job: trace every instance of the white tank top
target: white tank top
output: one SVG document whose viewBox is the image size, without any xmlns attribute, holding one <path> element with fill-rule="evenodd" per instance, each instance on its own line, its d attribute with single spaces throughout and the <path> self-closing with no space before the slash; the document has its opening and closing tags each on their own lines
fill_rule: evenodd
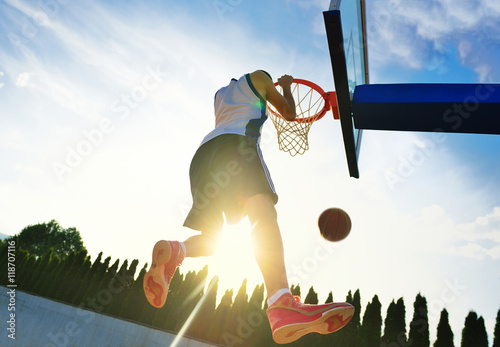
<svg viewBox="0 0 500 347">
<path fill-rule="evenodd" d="M 226 86 L 218 90 L 215 95 L 215 129 L 205 136 L 201 144 L 203 144 L 220 135 L 227 134 L 237 134 L 250 137 L 254 139 L 258 142 L 260 139 L 262 126 L 267 118 L 267 105 L 265 100 L 258 92 L 252 84 L 249 74 L 246 74 L 238 80 L 234 79 Z"/>
</svg>

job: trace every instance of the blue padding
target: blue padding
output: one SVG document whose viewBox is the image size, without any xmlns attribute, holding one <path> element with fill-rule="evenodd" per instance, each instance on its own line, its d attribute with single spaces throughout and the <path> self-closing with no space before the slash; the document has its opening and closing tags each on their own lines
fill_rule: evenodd
<svg viewBox="0 0 500 347">
<path fill-rule="evenodd" d="M 361 129 L 409 131 L 431 131 L 465 133 L 500 134 L 500 84 L 373 84 L 356 86 L 353 97 L 353 115 L 355 128 Z"/>
</svg>

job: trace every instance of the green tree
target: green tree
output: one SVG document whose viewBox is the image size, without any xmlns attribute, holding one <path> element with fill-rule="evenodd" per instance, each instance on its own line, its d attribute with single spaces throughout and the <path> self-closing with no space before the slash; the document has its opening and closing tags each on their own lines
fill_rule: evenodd
<svg viewBox="0 0 500 347">
<path fill-rule="evenodd" d="M 227 345 L 231 345 L 232 343 L 236 343 L 240 345 L 246 343 L 249 336 L 248 332 L 245 326 L 245 320 L 244 313 L 248 304 L 247 283 L 247 279 L 244 279 L 235 297 L 226 323 L 224 328 L 223 337 L 223 344 Z"/>
<path fill-rule="evenodd" d="M 461 347 L 488 347 L 488 340 L 483 317 L 478 317 L 476 312 L 470 311 L 467 317 L 466 316 L 464 327 L 462 331 L 462 336 Z"/>
<path fill-rule="evenodd" d="M 209 330 L 209 341 L 222 344 L 226 342 L 230 339 L 234 340 L 235 337 L 230 335 L 227 331 L 224 331 L 225 325 L 229 316 L 231 309 L 233 293 L 233 289 L 229 290 L 226 290 L 217 308 L 214 316 L 213 321 Z"/>
<path fill-rule="evenodd" d="M 215 313 L 218 284 L 219 279 L 216 275 L 215 277 L 213 277 L 208 286 L 207 291 L 200 300 L 193 319 L 187 332 L 187 335 L 195 337 L 206 340 L 208 337 L 208 332 L 213 318 Z"/>
<path fill-rule="evenodd" d="M 437 338 L 432 347 L 454 347 L 454 335 L 451 328 L 449 324 L 449 316 L 447 310 L 443 309 L 441 312 L 440 319 L 437 328 Z"/>
<path fill-rule="evenodd" d="M 495 327 L 494 332 L 494 337 L 493 346 L 491 347 L 500 347 L 500 308 L 497 314 Z"/>
<path fill-rule="evenodd" d="M 26 226 L 19 234 L 6 239 L 6 241 L 15 240 L 17 247 L 21 247 L 37 257 L 45 255 L 51 247 L 54 249 L 53 254 L 58 256 L 62 259 L 71 252 L 74 251 L 78 252 L 85 249 L 82 239 L 78 230 L 74 227 L 66 228 L 61 227 L 57 221 L 53 220 L 49 222 Z"/>
<path fill-rule="evenodd" d="M 308 293 L 305 298 L 304 301 L 305 304 L 314 304 L 314 305 L 318 304 L 319 300 L 318 299 L 318 295 L 314 290 L 313 286 L 311 286 Z"/>
<path fill-rule="evenodd" d="M 60 257 L 56 255 L 52 257 L 44 270 L 44 275 L 41 280 L 41 284 L 39 292 L 40 296 L 61 300 L 61 299 L 57 294 L 57 288 L 60 287 L 60 283 L 62 283 L 58 275 L 58 270 L 61 262 Z M 59 286 L 57 287 L 53 285 L 58 282 Z"/>
<path fill-rule="evenodd" d="M 382 346 L 385 346 L 393 344 L 405 345 L 407 344 L 406 337 L 405 308 L 403 298 L 400 298 L 395 304 L 394 299 L 389 306 L 387 312 L 384 329 L 384 334 L 382 338 Z"/>
<path fill-rule="evenodd" d="M 352 297 L 350 290 L 345 301 L 354 306 L 355 310 L 353 316 L 347 326 L 340 331 L 341 334 L 343 334 L 344 342 L 343 346 L 351 346 L 355 347 L 358 342 L 357 342 L 359 334 L 360 326 L 360 319 L 361 303 L 360 292 L 358 288 Z"/>
<path fill-rule="evenodd" d="M 413 318 L 410 324 L 409 338 L 409 342 L 412 347 L 430 347 L 430 337 L 429 330 L 428 315 L 427 302 L 425 298 L 419 293 L 416 297 L 414 304 L 414 313 Z"/>
<path fill-rule="evenodd" d="M 265 287 L 264 284 L 256 286 L 249 300 L 245 314 L 246 323 L 252 330 L 253 328 L 251 339 L 250 337 L 249 345 L 254 346 L 268 346 L 272 345 L 272 337 L 269 323 L 264 305 L 265 296 L 264 298 Z"/>
<path fill-rule="evenodd" d="M 132 278 L 129 278 L 127 274 L 128 260 L 126 259 L 122 264 L 116 275 L 115 274 L 109 283 L 109 288 L 111 288 L 114 295 L 112 302 L 105 308 L 104 312 L 108 314 L 115 315 L 119 313 L 121 306 L 125 303 L 124 299 L 125 300 Z"/>
<path fill-rule="evenodd" d="M 150 305 L 149 303 L 142 308 L 142 319 L 145 323 L 155 325 L 167 330 L 175 331 L 176 329 L 179 318 L 179 314 L 183 300 L 184 295 L 182 292 L 186 287 L 184 277 L 180 272 L 179 266 L 175 271 L 169 286 L 167 298 L 165 304 L 161 309 L 157 309 Z M 142 295 L 145 298 L 144 292 Z"/>
<path fill-rule="evenodd" d="M 381 309 L 381 304 L 379 300 L 377 295 L 375 295 L 372 300 L 372 301 L 368 303 L 365 311 L 363 317 L 362 325 L 360 327 L 360 332 L 357 347 L 372 347 L 379 346 L 381 341 L 382 322 Z"/>
<path fill-rule="evenodd" d="M 85 271 L 83 267 L 89 264 L 86 262 L 89 258 L 87 250 L 83 249 L 75 254 L 73 260 L 69 266 L 67 271 L 63 274 L 64 282 L 62 283 L 67 283 L 66 290 L 61 293 L 57 298 L 60 300 L 71 303 L 74 296 L 75 292 L 77 292 L 80 286 L 85 284 L 82 281 Z"/>
<path fill-rule="evenodd" d="M 123 302 L 122 308 L 120 313 L 120 317 L 141 322 L 147 324 L 151 324 L 151 316 L 159 310 L 150 305 L 146 299 L 143 288 L 143 281 L 149 265 L 146 263 L 140 272 L 136 280 L 131 283 L 126 296 Z"/>
<path fill-rule="evenodd" d="M 291 286 L 290 290 L 292 295 L 297 296 L 301 296 L 300 284 L 295 285 L 297 286 L 293 285 Z"/>
<path fill-rule="evenodd" d="M 32 273 L 29 284 L 26 289 L 27 290 L 35 294 L 39 295 L 42 287 L 45 281 L 46 270 L 52 258 L 53 253 L 53 249 L 49 248 L 46 254 L 38 258 Z"/>
<path fill-rule="evenodd" d="M 81 305 L 85 305 L 86 294 L 91 283 L 93 278 L 102 264 L 102 257 L 104 253 L 100 252 L 97 257 L 91 265 L 89 269 L 85 272 L 83 279 L 83 283 L 87 283 L 81 286 L 75 293 L 74 299 L 72 300 L 74 304 Z M 90 261 L 90 257 L 88 260 Z"/>
<path fill-rule="evenodd" d="M 29 290 L 29 284 L 33 276 L 33 272 L 37 261 L 37 258 L 33 255 L 29 255 L 28 252 L 24 251 L 28 257 L 23 266 L 19 267 L 18 271 L 16 275 L 16 279 L 18 284 L 18 287 L 22 290 Z M 19 252 L 17 249 L 15 253 Z"/>
<path fill-rule="evenodd" d="M 330 291 L 325 302 L 325 304 L 332 303 L 333 301 L 333 293 L 334 292 Z"/>
</svg>

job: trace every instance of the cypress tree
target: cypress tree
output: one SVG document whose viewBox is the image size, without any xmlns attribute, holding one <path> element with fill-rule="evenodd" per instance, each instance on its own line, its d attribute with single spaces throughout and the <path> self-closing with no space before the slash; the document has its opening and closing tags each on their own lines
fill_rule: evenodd
<svg viewBox="0 0 500 347">
<path fill-rule="evenodd" d="M 6 285 L 9 284 L 16 284 L 21 290 L 21 287 L 24 282 L 26 275 L 29 279 L 29 273 L 32 269 L 28 269 L 26 265 L 30 257 L 29 253 L 25 250 L 16 246 L 15 253 L 15 272 L 16 274 L 14 282 L 9 282 L 8 272 L 8 268 L 11 267 L 12 262 L 8 262 L 14 260 L 9 258 L 8 244 L 7 242 L 2 242 L 3 250 L 0 254 L 1 259 L 0 266 L 1 269 L 5 269 L 5 271 L 2 271 L 0 275 L 1 279 L 0 284 Z"/>
<path fill-rule="evenodd" d="M 172 297 L 173 307 L 172 312 L 169 312 L 169 319 L 171 322 L 175 319 L 175 326 L 174 331 L 178 332 L 184 325 L 191 312 L 189 308 L 192 301 L 191 295 L 192 296 L 196 287 L 196 273 L 193 271 L 189 271 L 186 275 L 180 286 L 178 291 L 174 297 Z M 170 290 L 168 295 L 170 296 Z M 167 295 L 167 300 L 169 298 Z"/>
<path fill-rule="evenodd" d="M 115 315 L 119 315 L 120 307 L 125 304 L 124 299 L 126 298 L 130 283 L 128 282 L 127 278 L 127 274 L 128 260 L 126 259 L 122 264 L 116 275 L 110 280 L 109 287 L 112 288 L 114 296 L 112 302 L 105 308 L 104 312 L 108 314 Z"/>
<path fill-rule="evenodd" d="M 61 261 L 58 255 L 54 255 L 50 260 L 50 261 L 47 265 L 45 277 L 41 279 L 41 283 L 39 292 L 41 296 L 51 298 L 62 301 L 60 297 L 58 297 L 57 292 L 62 283 L 58 275 L 58 271 Z"/>
<path fill-rule="evenodd" d="M 53 290 L 54 294 L 53 298 L 61 299 L 68 291 L 69 288 L 67 287 L 71 285 L 71 279 L 73 275 L 72 272 L 72 267 L 76 257 L 76 252 L 72 251 L 65 257 L 61 259 L 61 266 L 58 270 L 58 277 L 56 281 L 54 281 L 55 287 Z M 65 283 L 65 286 L 61 286 L 60 283 Z"/>
<path fill-rule="evenodd" d="M 111 258 L 107 257 L 103 263 L 97 264 L 97 268 L 89 280 L 89 284 L 88 289 L 85 295 L 84 304 L 87 307 L 97 312 L 102 312 L 107 304 L 109 304 L 110 297 L 106 291 L 101 291 L 107 269 L 108 269 Z"/>
<path fill-rule="evenodd" d="M 36 295 L 40 295 L 40 290 L 45 278 L 47 266 L 50 262 L 53 253 L 53 249 L 49 249 L 47 253 L 43 256 L 39 258 L 35 266 L 29 286 L 29 290 Z"/>
<path fill-rule="evenodd" d="M 75 292 L 75 303 L 81 306 L 85 306 L 86 295 L 88 291 L 90 284 L 98 270 L 101 265 L 102 257 L 103 253 L 101 251 L 90 267 L 86 272 L 82 281 L 87 284 L 82 286 Z"/>
<path fill-rule="evenodd" d="M 83 300 L 83 296 L 81 296 L 82 292 L 81 293 L 80 288 L 89 286 L 86 280 L 90 271 L 92 263 L 91 264 L 90 255 L 88 255 L 84 258 L 83 262 L 78 270 L 78 274 L 77 274 L 75 282 L 75 286 L 73 292 L 69 297 L 68 301 L 74 305 L 78 305 Z"/>
<path fill-rule="evenodd" d="M 208 266 L 205 266 L 202 270 L 197 273 L 194 279 L 194 287 L 191 292 L 186 301 L 184 307 L 186 322 L 190 319 L 194 319 L 193 320 L 190 325 L 184 333 L 188 336 L 194 336 L 197 332 L 194 321 L 201 315 L 204 308 L 204 304 L 207 298 L 204 292 L 204 289 L 206 285 L 206 281 L 208 273 Z M 214 308 L 215 306 L 215 297 L 214 299 Z M 210 307 L 207 308 L 210 310 Z"/>
<path fill-rule="evenodd" d="M 82 267 L 85 266 L 86 261 L 88 258 L 88 253 L 86 249 L 84 249 L 76 253 L 73 261 L 70 265 L 69 274 L 65 274 L 67 279 L 67 290 L 63 292 L 60 296 L 60 300 L 71 303 L 75 293 L 82 284 Z"/>
<path fill-rule="evenodd" d="M 187 335 L 195 337 L 201 339 L 206 340 L 208 337 L 208 333 L 210 326 L 215 314 L 217 292 L 219 279 L 216 275 L 215 277 L 213 277 L 208 286 L 207 291 L 203 296 L 201 303 L 197 310 L 196 315 L 193 320 L 187 333 Z"/>
<path fill-rule="evenodd" d="M 477 329 L 478 335 L 476 345 L 478 347 L 488 347 L 488 339 L 487 332 L 485 326 L 484 318 L 481 316 L 476 322 Z"/>
<path fill-rule="evenodd" d="M 249 341 L 251 346 L 268 346 L 272 344 L 272 340 L 270 327 L 267 316 L 264 303 L 265 298 L 264 296 L 265 288 L 264 284 L 256 286 L 250 298 L 245 315 L 247 323 L 253 330 L 253 333 Z"/>
<path fill-rule="evenodd" d="M 462 331 L 462 334 L 461 347 L 474 347 L 475 337 L 476 334 L 474 330 L 475 330 L 475 323 L 477 319 L 477 315 L 474 311 L 470 311 L 464 322 L 464 327 Z"/>
<path fill-rule="evenodd" d="M 235 297 L 224 329 L 224 333 L 227 337 L 227 341 L 224 341 L 225 344 L 233 338 L 244 341 L 248 338 L 247 333 L 243 331 L 244 313 L 246 309 L 248 302 L 247 287 L 247 279 L 244 279 L 241 286 L 238 291 Z"/>
<path fill-rule="evenodd" d="M 478 317 L 476 312 L 470 311 L 468 315 L 465 320 L 464 327 L 462 332 L 462 336 L 461 347 L 488 347 L 488 340 L 483 317 Z"/>
<path fill-rule="evenodd" d="M 229 290 L 226 290 L 217 308 L 214 316 L 213 321 L 209 330 L 209 340 L 217 344 L 224 344 L 224 341 L 228 341 L 230 339 L 234 340 L 235 336 L 231 337 L 228 332 L 224 330 L 231 308 L 233 293 L 233 289 Z"/>
<path fill-rule="evenodd" d="M 412 347 L 430 347 L 430 337 L 429 330 L 428 315 L 427 302 L 425 298 L 419 293 L 416 297 L 414 304 L 414 311 L 413 318 L 410 324 L 409 338 L 409 342 Z"/>
<path fill-rule="evenodd" d="M 384 334 L 382 338 L 383 347 L 384 346 L 397 343 L 400 345 L 406 345 L 406 333 L 405 312 L 405 308 L 403 298 L 400 298 L 396 303 L 392 301 L 388 308 L 386 317 L 385 321 Z"/>
<path fill-rule="evenodd" d="M 148 264 L 146 263 L 141 270 L 136 280 L 132 282 L 125 298 L 119 315 L 123 318 L 137 321 L 151 325 L 151 316 L 159 310 L 150 305 L 145 296 L 143 288 L 143 280 L 148 268 Z"/>
<path fill-rule="evenodd" d="M 358 342 L 357 342 L 360 330 L 360 320 L 361 302 L 360 293 L 359 289 L 354 293 L 353 297 L 350 290 L 346 298 L 346 302 L 350 303 L 354 308 L 355 310 L 350 322 L 339 332 L 341 334 L 343 342 L 342 346 L 351 346 L 355 347 Z"/>
<path fill-rule="evenodd" d="M 179 266 L 175 271 L 169 286 L 169 290 L 165 304 L 160 310 L 153 307 L 148 303 L 143 307 L 142 313 L 143 321 L 167 330 L 175 331 L 179 317 L 178 318 L 178 313 L 181 308 L 183 297 L 182 288 L 186 288 L 184 281 L 184 275 L 180 273 Z M 145 298 L 144 292 L 142 295 Z"/>
<path fill-rule="evenodd" d="M 379 300 L 377 295 L 375 295 L 372 300 L 372 301 L 368 303 L 364 313 L 363 318 L 362 324 L 360 327 L 360 335 L 358 339 L 357 346 L 360 347 L 370 347 L 379 346 L 381 342 L 382 321 L 381 308 L 381 304 Z"/>
<path fill-rule="evenodd" d="M 496 321 L 496 322 L 494 330 L 494 337 L 493 346 L 491 347 L 500 347 L 500 308 L 497 314 Z"/>
<path fill-rule="evenodd" d="M 314 290 L 313 286 L 311 286 L 308 293 L 305 298 L 304 303 L 307 304 L 312 304 L 316 305 L 319 302 L 317 293 Z"/>
<path fill-rule="evenodd" d="M 437 338 L 432 347 L 454 347 L 454 335 L 449 324 L 449 317 L 447 310 L 443 309 L 441 312 L 440 319 L 437 328 Z"/>
<path fill-rule="evenodd" d="M 29 291 L 29 287 L 28 287 L 31 277 L 32 279 L 34 269 L 36 265 L 36 258 L 34 255 L 30 255 L 26 252 L 28 256 L 28 257 L 24 263 L 19 269 L 19 271 L 16 275 L 16 281 L 20 289 L 25 291 Z"/>
<path fill-rule="evenodd" d="M 3 270 L 7 267 L 8 257 L 8 244 L 6 241 L 0 240 L 0 266 Z M 2 271 L 1 273 L 0 271 L 0 285 L 4 285 L 8 284 L 7 279 L 8 281 L 8 275 L 6 271 Z"/>
<path fill-rule="evenodd" d="M 325 304 L 332 303 L 333 301 L 333 295 L 332 291 L 330 291 L 327 298 L 325 302 Z"/>
</svg>

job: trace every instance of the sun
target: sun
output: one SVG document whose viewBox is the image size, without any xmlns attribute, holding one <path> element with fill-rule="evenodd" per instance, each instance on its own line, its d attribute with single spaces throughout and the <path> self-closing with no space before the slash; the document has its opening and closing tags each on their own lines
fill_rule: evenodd
<svg viewBox="0 0 500 347">
<path fill-rule="evenodd" d="M 245 219 L 235 225 L 225 225 L 222 237 L 216 253 L 208 262 L 209 275 L 209 279 L 217 275 L 219 279 L 219 294 L 222 295 L 226 289 L 233 289 L 234 294 L 236 294 L 244 279 L 247 279 L 247 294 L 251 295 L 254 287 L 263 283 L 263 279 L 260 271 L 253 254 L 249 219 Z"/>
</svg>

